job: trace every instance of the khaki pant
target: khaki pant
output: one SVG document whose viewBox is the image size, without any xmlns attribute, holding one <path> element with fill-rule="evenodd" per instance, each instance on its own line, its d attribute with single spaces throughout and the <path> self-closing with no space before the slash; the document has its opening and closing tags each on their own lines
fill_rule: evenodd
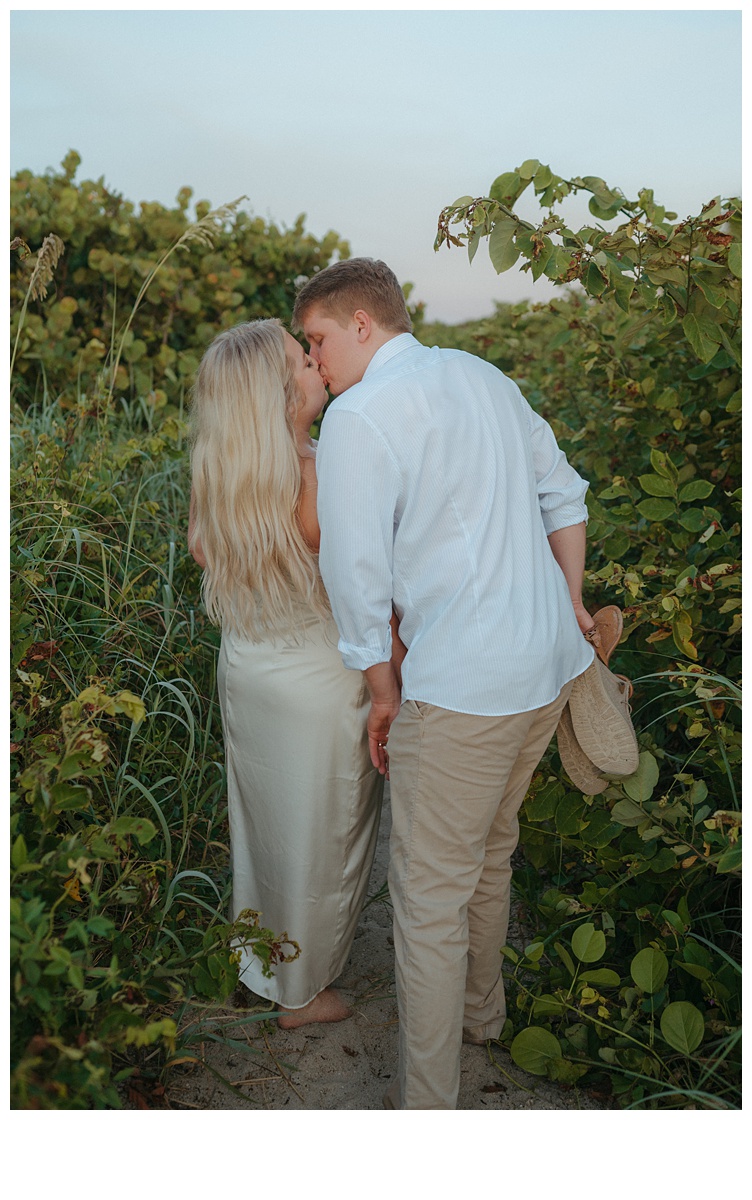
<svg viewBox="0 0 752 1200">
<path fill-rule="evenodd" d="M 511 857 L 518 841 L 518 812 L 532 776 L 552 736 L 572 687 L 568 683 L 554 702 L 539 709 L 509 716 L 485 717 L 456 713 L 428 704 L 406 701 L 393 725 L 389 741 L 392 817 L 389 884 L 393 904 L 399 1031 L 399 1071 L 384 1100 L 387 1107 L 413 1109 L 455 1109 L 457 1101 L 463 1028 L 473 1040 L 499 1036 L 506 1016 L 500 950 L 506 942 L 510 903 Z"/>
</svg>

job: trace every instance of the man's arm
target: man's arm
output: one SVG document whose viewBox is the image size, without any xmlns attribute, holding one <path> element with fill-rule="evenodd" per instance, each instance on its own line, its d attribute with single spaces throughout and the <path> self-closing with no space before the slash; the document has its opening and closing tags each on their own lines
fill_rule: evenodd
<svg viewBox="0 0 752 1200">
<path fill-rule="evenodd" d="M 400 709 L 401 703 L 401 691 L 392 662 L 377 664 L 365 671 L 364 675 L 371 699 L 371 706 L 367 722 L 369 749 L 372 763 L 382 775 L 388 773 L 387 741 L 390 728 Z"/>
<path fill-rule="evenodd" d="M 372 762 L 384 774 L 386 770 L 385 747 L 389 729 L 400 708 L 400 689 L 392 660 L 392 563 L 395 511 L 399 486 L 398 470 L 381 436 L 359 414 L 332 409 L 324 420 L 317 454 L 318 512 L 321 529 L 320 568 L 340 635 L 339 648 L 346 668 L 363 670 L 372 701 L 368 722 L 369 744 Z"/>
<path fill-rule="evenodd" d="M 582 602 L 582 584 L 584 573 L 586 541 L 586 523 L 581 523 L 555 530 L 548 535 L 548 540 L 555 559 L 565 576 L 576 617 L 583 635 L 593 627 L 593 621 Z"/>
</svg>

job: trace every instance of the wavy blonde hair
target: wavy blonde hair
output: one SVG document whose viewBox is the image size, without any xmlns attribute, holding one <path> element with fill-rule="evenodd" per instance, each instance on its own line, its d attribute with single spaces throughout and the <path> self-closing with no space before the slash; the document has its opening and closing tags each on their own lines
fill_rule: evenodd
<svg viewBox="0 0 752 1200">
<path fill-rule="evenodd" d="M 323 617 L 330 612 L 314 553 L 305 540 L 297 519 L 302 483 L 301 469 L 292 421 L 300 395 L 292 362 L 286 354 L 283 325 L 275 318 L 240 324 L 219 334 L 205 352 L 195 380 L 191 408 L 192 442 L 191 458 L 195 521 L 191 546 L 198 541 L 206 561 L 202 589 L 208 615 L 213 622 L 256 641 L 275 633 L 289 634 L 300 620 L 300 602 Z"/>
</svg>

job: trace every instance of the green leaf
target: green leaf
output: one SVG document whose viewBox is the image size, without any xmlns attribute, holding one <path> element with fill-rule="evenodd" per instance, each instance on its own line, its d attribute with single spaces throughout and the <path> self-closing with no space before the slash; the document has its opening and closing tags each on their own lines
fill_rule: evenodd
<svg viewBox="0 0 752 1200">
<path fill-rule="evenodd" d="M 739 388 L 731 397 L 726 405 L 725 412 L 734 413 L 741 411 L 742 401 L 742 392 Z"/>
<path fill-rule="evenodd" d="M 587 845 L 596 848 L 603 848 L 620 833 L 618 825 L 614 824 L 610 813 L 603 810 L 597 810 L 591 815 L 586 827 L 581 834 L 582 841 Z"/>
<path fill-rule="evenodd" d="M 617 802 L 611 812 L 611 817 L 614 822 L 626 827 L 635 827 L 643 823 L 646 818 L 646 812 L 631 800 L 627 799 Z"/>
<path fill-rule="evenodd" d="M 533 1075 L 547 1075 L 550 1062 L 563 1056 L 559 1040 L 547 1030 L 536 1027 L 528 1027 L 520 1032 L 511 1043 L 510 1051 L 513 1061 L 522 1069 Z"/>
<path fill-rule="evenodd" d="M 741 838 L 736 843 L 727 847 L 721 855 L 716 864 L 716 869 L 718 873 L 729 873 L 737 871 L 741 871 L 742 861 L 742 849 Z"/>
<path fill-rule="evenodd" d="M 564 794 L 562 785 L 557 781 L 548 781 L 540 790 L 527 798 L 525 802 L 525 814 L 530 821 L 539 822 L 550 819 L 554 816 L 557 806 Z"/>
<path fill-rule="evenodd" d="M 127 714 L 137 725 L 145 719 L 146 711 L 144 703 L 141 699 L 129 691 L 123 689 L 113 697 L 115 712 Z"/>
<path fill-rule="evenodd" d="M 490 235 L 488 248 L 491 261 L 497 273 L 502 273 L 512 267 L 518 259 L 520 252 L 513 239 L 518 229 L 517 221 L 507 218 L 496 222 Z"/>
<path fill-rule="evenodd" d="M 672 850 L 667 847 L 663 847 L 650 859 L 647 865 L 648 870 L 654 873 L 662 873 L 668 870 L 676 869 L 678 865 L 677 857 Z"/>
<path fill-rule="evenodd" d="M 561 943 L 558 942 L 554 943 L 554 948 L 557 954 L 571 975 L 574 976 L 575 972 L 575 968 L 574 963 L 566 948 Z"/>
<path fill-rule="evenodd" d="M 680 397 L 674 388 L 664 388 L 654 401 L 654 407 L 660 411 L 669 410 L 680 406 Z"/>
<path fill-rule="evenodd" d="M 532 942 L 525 950 L 525 956 L 528 961 L 533 962 L 538 962 L 542 955 L 545 949 L 545 942 Z"/>
<path fill-rule="evenodd" d="M 595 194 L 599 194 L 603 195 L 608 194 L 610 190 L 604 180 L 599 177 L 585 176 L 580 181 L 582 186 Z"/>
<path fill-rule="evenodd" d="M 84 987 L 84 977 L 82 967 L 74 963 L 69 966 L 67 973 L 68 980 L 73 987 L 80 990 Z"/>
<path fill-rule="evenodd" d="M 491 186 L 489 194 L 491 198 L 510 208 L 530 181 L 523 182 L 517 172 L 506 172 L 497 177 Z"/>
<path fill-rule="evenodd" d="M 563 798 L 556 809 L 555 821 L 557 832 L 563 836 L 572 836 L 579 833 L 584 824 L 585 805 L 581 795 L 570 793 Z"/>
<path fill-rule="evenodd" d="M 660 498 L 650 498 L 650 499 L 642 501 L 636 506 L 641 515 L 652 521 L 665 521 L 667 517 L 675 513 L 676 509 L 673 501 L 668 499 Z"/>
<path fill-rule="evenodd" d="M 653 754 L 648 751 L 642 751 L 639 756 L 639 764 L 636 772 L 632 775 L 620 780 L 622 786 L 629 797 L 637 803 L 645 803 L 652 794 L 659 777 L 659 769 L 658 764 Z"/>
<path fill-rule="evenodd" d="M 660 1028 L 664 1038 L 672 1048 L 686 1055 L 692 1054 L 700 1045 L 704 1036 L 704 1021 L 701 1013 L 692 1003 L 685 1001 L 678 1001 L 668 1005 L 661 1015 Z"/>
<path fill-rule="evenodd" d="M 691 659 L 696 661 L 698 657 L 697 648 L 692 640 L 693 630 L 691 619 L 688 613 L 682 609 L 673 619 L 671 623 L 673 640 L 678 650 Z"/>
<path fill-rule="evenodd" d="M 555 280 L 564 277 L 568 271 L 572 259 L 572 255 L 570 251 L 562 247 L 554 246 L 546 264 L 544 272 L 548 278 Z"/>
<path fill-rule="evenodd" d="M 115 929 L 115 923 L 111 920 L 103 916 L 94 915 L 86 923 L 86 927 L 87 931 L 96 936 L 111 936 Z"/>
<path fill-rule="evenodd" d="M 543 192 L 551 185 L 554 177 L 549 165 L 540 165 L 535 173 L 533 181 L 535 194 Z M 522 172 L 522 167 L 519 171 Z"/>
<path fill-rule="evenodd" d="M 688 531 L 698 533 L 707 526 L 707 520 L 702 510 L 698 508 L 691 508 L 682 513 L 679 519 L 679 524 Z"/>
<path fill-rule="evenodd" d="M 721 339 L 716 323 L 705 317 L 699 317 L 692 313 L 687 313 L 682 322 L 683 330 L 690 344 L 700 360 L 706 363 L 712 359 L 721 343 Z"/>
<path fill-rule="evenodd" d="M 151 1022 L 144 1026 L 132 1026 L 126 1031 L 125 1040 L 126 1044 L 142 1047 L 154 1044 L 156 1041 L 164 1039 L 170 1042 L 176 1037 L 177 1028 L 172 1018 L 164 1018 Z"/>
<path fill-rule="evenodd" d="M 541 164 L 538 159 L 528 159 L 518 168 L 516 172 L 520 179 L 527 181 L 531 180 L 537 173 Z M 550 179 L 543 186 L 547 186 Z"/>
<path fill-rule="evenodd" d="M 591 984 L 595 984 L 602 987 L 615 987 L 619 986 L 621 982 L 621 978 L 617 972 L 607 968 L 599 968 L 594 970 L 582 972 L 579 977 L 579 981 Z"/>
<path fill-rule="evenodd" d="M 87 767 L 91 766 L 91 762 L 92 756 L 91 751 L 88 747 L 87 749 L 75 751 L 67 755 L 60 766 L 58 773 L 58 781 L 61 782 L 83 772 Z"/>
<path fill-rule="evenodd" d="M 674 496 L 676 493 L 676 487 L 672 480 L 656 474 L 647 474 L 638 476 L 638 481 L 643 491 L 654 497 L 663 497 Z"/>
<path fill-rule="evenodd" d="M 668 455 L 661 451 L 653 449 L 650 454 L 650 460 L 654 470 L 658 474 L 675 482 L 678 482 L 678 473 L 677 469 Z"/>
<path fill-rule="evenodd" d="M 680 968 L 692 976 L 702 981 L 711 978 L 712 974 L 710 970 L 705 967 L 675 959 L 673 964 Z"/>
<path fill-rule="evenodd" d="M 605 934 L 591 923 L 586 923 L 575 930 L 571 940 L 572 949 L 577 958 L 582 962 L 588 963 L 597 961 L 604 955 L 606 948 Z"/>
<path fill-rule="evenodd" d="M 113 834 L 118 838 L 134 835 L 140 844 L 146 844 L 153 839 L 156 833 L 156 829 L 153 823 L 148 819 L 123 816 L 117 819 L 104 828 L 106 833 Z"/>
<path fill-rule="evenodd" d="M 567 1085 L 571 1085 L 577 1082 L 589 1069 L 588 1064 L 569 1060 L 562 1057 L 550 1060 L 547 1071 L 548 1078 L 553 1081 Z"/>
<path fill-rule="evenodd" d="M 548 994 L 544 994 L 534 998 L 532 1008 L 533 1017 L 545 1019 L 552 1016 L 557 1016 L 563 1014 L 565 1010 L 563 1004 L 552 995 Z"/>
<path fill-rule="evenodd" d="M 663 919 L 677 932 L 683 936 L 685 928 L 685 923 L 678 912 L 668 909 L 664 909 L 661 914 Z"/>
<path fill-rule="evenodd" d="M 608 205 L 601 204 L 600 200 L 594 196 L 591 196 L 588 206 L 591 213 L 599 220 L 609 220 L 614 218 L 617 214 L 621 206 L 621 197 L 615 203 Z"/>
<path fill-rule="evenodd" d="M 90 804 L 91 795 L 87 787 L 65 783 L 57 783 L 50 790 L 50 795 L 56 811 L 68 811 L 85 808 Z"/>
<path fill-rule="evenodd" d="M 28 861 L 28 852 L 23 834 L 19 834 L 13 844 L 11 852 L 11 864 L 14 869 L 18 868 Z"/>
<path fill-rule="evenodd" d="M 696 479 L 689 482 L 682 487 L 679 493 L 679 499 L 681 503 L 689 502 L 700 499 L 705 499 L 711 494 L 714 489 L 714 485 L 709 482 L 704 480 Z"/>
<path fill-rule="evenodd" d="M 662 951 L 653 947 L 647 947 L 637 953 L 630 965 L 630 974 L 636 985 L 644 992 L 651 994 L 659 991 L 665 982 L 668 975 L 669 966 L 667 957 Z"/>
<path fill-rule="evenodd" d="M 742 247 L 741 242 L 737 241 L 731 244 L 728 253 L 728 267 L 732 274 L 738 279 L 742 279 Z"/>
<path fill-rule="evenodd" d="M 592 260 L 588 265 L 588 267 L 582 282 L 588 294 L 596 296 L 602 295 L 607 286 L 607 280 Z"/>
</svg>

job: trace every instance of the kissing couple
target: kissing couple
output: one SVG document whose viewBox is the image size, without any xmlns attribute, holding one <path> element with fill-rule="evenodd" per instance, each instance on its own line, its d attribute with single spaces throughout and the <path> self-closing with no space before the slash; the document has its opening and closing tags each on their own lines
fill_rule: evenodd
<svg viewBox="0 0 752 1200">
<path fill-rule="evenodd" d="M 219 334 L 200 362 L 192 403 L 192 492 L 188 547 L 202 567 L 206 613 L 222 627 L 218 677 L 227 767 L 234 915 L 249 907 L 263 913 L 263 924 L 298 941 L 302 953 L 266 979 L 256 956 L 244 950 L 240 978 L 251 991 L 276 1003 L 282 1028 L 347 1018 L 352 1012 L 332 985 L 346 963 L 361 911 L 376 842 L 384 778 L 390 779 L 392 822 L 388 883 L 393 906 L 400 1059 L 383 1106 L 396 1109 L 456 1109 L 462 1041 L 481 1044 L 500 1035 L 506 1015 L 500 949 L 507 942 L 512 854 L 518 842 L 518 811 L 576 680 L 593 662 L 592 619 L 583 606 L 587 483 L 569 465 L 548 424 L 532 410 L 515 383 L 491 364 L 463 351 L 424 347 L 416 339 L 397 277 L 383 262 L 357 257 L 327 267 L 304 284 L 296 298 L 292 326 L 303 333 L 309 352 L 275 319 L 240 324 Z M 328 399 L 332 395 L 317 445 L 309 432 Z"/>
</svg>

